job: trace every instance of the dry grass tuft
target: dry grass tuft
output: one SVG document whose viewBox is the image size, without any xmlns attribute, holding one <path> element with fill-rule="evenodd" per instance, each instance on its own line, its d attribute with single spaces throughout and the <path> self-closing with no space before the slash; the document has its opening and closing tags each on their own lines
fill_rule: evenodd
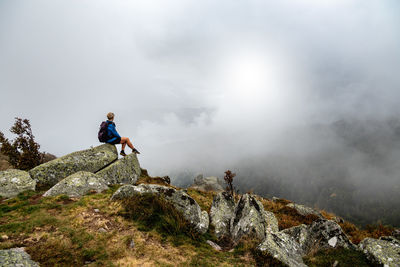
<svg viewBox="0 0 400 267">
<path fill-rule="evenodd" d="M 303 224 L 309 225 L 314 221 L 318 219 L 318 216 L 314 215 L 309 215 L 305 216 L 301 215 L 294 209 L 286 206 L 290 201 L 284 199 L 280 199 L 276 201 L 268 200 L 270 199 L 261 198 L 260 200 L 263 205 L 265 210 L 273 212 L 276 217 L 278 221 L 279 230 L 285 229 Z"/>
<path fill-rule="evenodd" d="M 348 235 L 351 241 L 355 244 L 359 244 L 364 238 L 369 237 L 375 238 L 378 239 L 379 237 L 392 235 L 391 234 L 394 229 L 393 227 L 389 226 L 385 226 L 381 224 L 375 225 L 368 225 L 363 229 L 358 228 L 357 226 L 349 222 L 345 221 L 345 222 L 339 224 L 344 232 Z"/>
<path fill-rule="evenodd" d="M 213 200 L 213 199 L 216 194 L 215 192 L 207 192 L 199 191 L 194 189 L 188 188 L 187 190 L 187 194 L 190 196 L 198 203 L 202 210 L 204 210 L 208 212 L 210 212 L 211 207 Z"/>
</svg>

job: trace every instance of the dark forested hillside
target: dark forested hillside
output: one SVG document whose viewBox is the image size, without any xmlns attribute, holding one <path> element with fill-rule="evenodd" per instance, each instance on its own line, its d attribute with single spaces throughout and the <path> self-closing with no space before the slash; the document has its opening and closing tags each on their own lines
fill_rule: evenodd
<svg viewBox="0 0 400 267">
<path fill-rule="evenodd" d="M 400 226 L 400 160 L 400 121 L 397 117 L 384 120 L 340 120 L 327 125 L 319 124 L 312 127 L 295 129 L 286 136 L 288 142 L 280 148 L 264 156 L 243 159 L 232 168 L 237 172 L 236 185 L 243 192 L 251 190 L 258 194 L 269 197 L 274 196 L 281 197 L 333 212 L 345 218 L 362 225 L 380 223 Z M 188 171 L 186 173 L 180 172 L 175 179 L 181 184 L 190 184 L 195 174 Z"/>
</svg>

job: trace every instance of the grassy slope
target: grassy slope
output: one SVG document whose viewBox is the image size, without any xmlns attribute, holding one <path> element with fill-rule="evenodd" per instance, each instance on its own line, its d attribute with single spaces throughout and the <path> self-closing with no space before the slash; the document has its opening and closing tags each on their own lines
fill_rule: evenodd
<svg viewBox="0 0 400 267">
<path fill-rule="evenodd" d="M 85 264 L 89 266 L 155 266 L 254 266 L 255 262 L 252 252 L 256 244 L 246 239 L 232 251 L 217 252 L 204 242 L 208 239 L 217 241 L 210 231 L 202 236 L 194 235 L 179 223 L 179 217 L 162 205 L 159 209 L 153 208 L 154 204 L 146 207 L 146 200 L 132 204 L 144 208 L 137 211 L 146 216 L 132 216 L 120 203 L 108 201 L 117 187 L 100 194 L 87 195 L 79 199 L 70 199 L 65 196 L 42 198 L 42 192 L 26 192 L 11 200 L 0 200 L 0 237 L 6 235 L 0 244 L 0 249 L 23 246 L 31 256 L 43 266 L 81 266 Z M 278 219 L 280 230 L 303 223 L 310 224 L 314 218 L 300 216 L 291 209 L 284 206 L 288 201 L 273 202 L 267 199 L 260 198 L 266 210 L 274 212 Z M 332 263 L 337 259 L 342 264 L 364 266 L 365 259 L 362 254 L 341 250 L 336 250 L 321 254 L 311 255 L 305 259 L 313 266 L 325 266 Z M 386 234 L 391 229 L 382 226 L 361 230 L 346 221 L 340 225 L 355 243 L 365 236 L 377 237 Z M 188 193 L 197 201 L 203 210 L 209 211 L 214 194 L 189 189 Z M 139 181 L 147 183 L 163 183 L 158 179 L 142 176 Z M 334 215 L 323 212 L 324 217 L 331 219 Z M 134 250 L 128 247 L 133 239 L 135 245 Z"/>
<path fill-rule="evenodd" d="M 237 252 L 221 252 L 217 253 L 206 243 L 204 238 L 197 240 L 185 235 L 166 234 L 158 229 L 145 228 L 140 221 L 134 221 L 124 216 L 124 209 L 119 203 L 108 201 L 115 188 L 101 194 L 86 195 L 79 200 L 72 200 L 65 196 L 42 198 L 42 192 L 26 192 L 13 199 L 0 201 L 0 236 L 8 235 L 8 239 L 0 242 L 0 249 L 16 247 L 27 247 L 27 252 L 43 266 L 81 266 L 85 264 L 89 266 L 134 266 L 138 265 L 149 266 L 157 265 L 162 266 L 232 266 L 254 266 L 254 260 L 247 253 Z M 132 239 L 135 244 L 134 250 L 128 247 Z M 107 231 L 101 232 L 101 227 Z M 99 208 L 99 212 L 94 211 Z"/>
</svg>

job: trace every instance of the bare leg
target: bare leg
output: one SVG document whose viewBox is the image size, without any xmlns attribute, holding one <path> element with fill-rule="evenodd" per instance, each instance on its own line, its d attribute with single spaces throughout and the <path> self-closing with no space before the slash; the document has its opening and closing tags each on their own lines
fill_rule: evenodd
<svg viewBox="0 0 400 267">
<path fill-rule="evenodd" d="M 120 142 L 122 145 L 122 149 L 123 151 L 126 145 L 127 145 L 133 150 L 134 148 L 129 138 L 127 137 L 121 137 L 121 142 Z"/>
</svg>

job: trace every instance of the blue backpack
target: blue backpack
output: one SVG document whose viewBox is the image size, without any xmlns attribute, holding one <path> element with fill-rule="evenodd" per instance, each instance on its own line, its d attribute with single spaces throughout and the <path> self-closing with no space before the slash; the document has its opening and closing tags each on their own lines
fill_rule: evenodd
<svg viewBox="0 0 400 267">
<path fill-rule="evenodd" d="M 104 142 L 104 143 L 109 139 L 108 136 L 108 123 L 107 121 L 103 121 L 100 126 L 100 128 L 98 134 L 98 138 L 100 142 Z"/>
</svg>

